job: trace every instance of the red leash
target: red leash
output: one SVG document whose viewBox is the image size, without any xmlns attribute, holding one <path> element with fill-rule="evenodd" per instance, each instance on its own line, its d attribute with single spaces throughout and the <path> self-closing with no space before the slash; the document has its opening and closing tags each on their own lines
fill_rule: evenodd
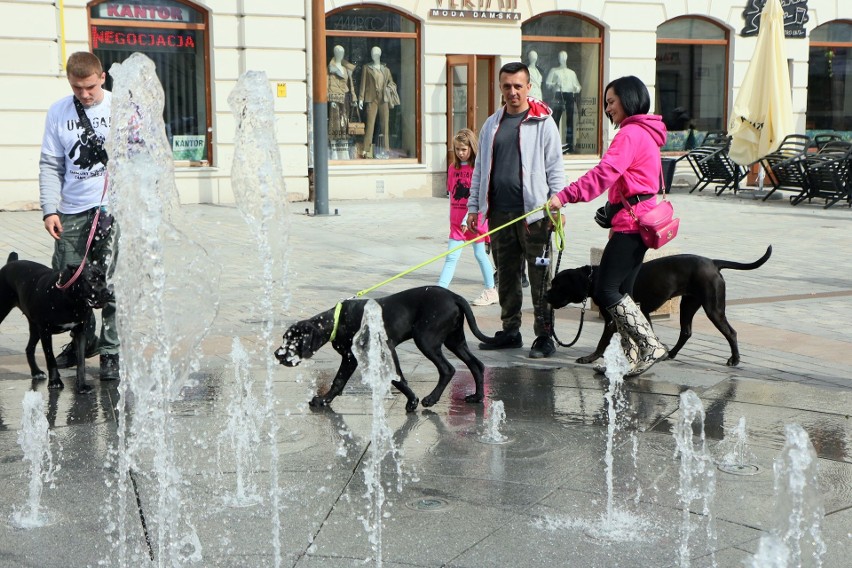
<svg viewBox="0 0 852 568">
<path fill-rule="evenodd" d="M 56 287 L 61 290 L 64 290 L 71 286 L 78 278 L 83 271 L 86 261 L 97 226 L 104 198 L 106 194 L 108 185 L 108 173 L 105 167 L 104 172 L 104 186 L 100 203 L 93 219 L 86 245 L 86 249 L 81 262 L 78 268 L 71 278 L 64 284 L 60 284 L 57 280 Z"/>
</svg>

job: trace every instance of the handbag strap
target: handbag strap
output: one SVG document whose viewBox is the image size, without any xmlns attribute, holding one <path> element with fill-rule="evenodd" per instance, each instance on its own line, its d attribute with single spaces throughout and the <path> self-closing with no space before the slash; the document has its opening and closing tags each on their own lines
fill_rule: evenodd
<svg viewBox="0 0 852 568">
<path fill-rule="evenodd" d="M 74 95 L 72 99 L 81 124 L 93 146 L 96 159 L 106 167 L 108 160 L 108 156 L 95 133 L 90 121 L 86 114 L 81 102 Z"/>
</svg>

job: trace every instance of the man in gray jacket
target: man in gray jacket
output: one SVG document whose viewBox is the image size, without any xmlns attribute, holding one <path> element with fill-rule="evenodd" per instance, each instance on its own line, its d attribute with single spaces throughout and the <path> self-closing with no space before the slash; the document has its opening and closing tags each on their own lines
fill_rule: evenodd
<svg viewBox="0 0 852 568">
<path fill-rule="evenodd" d="M 528 67 L 519 61 L 502 66 L 499 76 L 500 88 L 506 104 L 486 120 L 479 135 L 479 153 L 475 163 L 468 205 L 468 226 L 477 226 L 479 214 L 485 216 L 491 228 L 495 228 L 541 206 L 566 185 L 559 132 L 551 117 L 552 111 L 545 103 L 528 96 L 531 87 Z M 498 273 L 498 289 L 503 330 L 497 334 L 500 341 L 496 344 L 480 344 L 480 349 L 521 348 L 523 343 L 520 331 L 523 296 L 522 284 L 523 262 L 527 263 L 534 310 L 534 330 L 536 337 L 529 354 L 531 358 L 550 357 L 556 350 L 551 336 L 552 323 L 542 287 L 549 285 L 550 276 L 549 267 L 536 264 L 536 257 L 541 257 L 549 236 L 550 222 L 543 212 L 537 212 L 491 236 L 491 244 Z"/>
</svg>

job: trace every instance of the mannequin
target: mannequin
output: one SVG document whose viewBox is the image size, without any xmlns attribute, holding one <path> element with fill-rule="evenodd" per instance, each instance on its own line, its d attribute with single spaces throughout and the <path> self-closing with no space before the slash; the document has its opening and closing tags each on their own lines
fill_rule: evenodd
<svg viewBox="0 0 852 568">
<path fill-rule="evenodd" d="M 328 65 L 328 118 L 329 140 L 344 139 L 348 137 L 348 126 L 351 108 L 350 104 L 357 104 L 358 101 L 354 85 L 353 75 L 354 65 L 344 59 L 345 49 L 337 44 L 333 49 L 333 56 Z"/>
<path fill-rule="evenodd" d="M 373 158 L 373 138 L 377 114 L 381 124 L 380 136 L 383 135 L 382 141 L 386 148 L 389 142 L 389 105 L 385 97 L 385 86 L 393 80 L 390 71 L 385 64 L 381 63 L 381 49 L 375 45 L 371 50 L 371 62 L 363 65 L 360 85 L 359 108 L 363 109 L 366 105 L 366 123 L 363 156 Z"/>
<path fill-rule="evenodd" d="M 529 52 L 527 63 L 529 70 L 531 87 L 529 95 L 540 100 L 543 100 L 543 96 L 541 87 L 542 81 L 542 75 L 537 66 L 538 54 L 535 50 Z"/>
<path fill-rule="evenodd" d="M 575 95 L 580 92 L 581 88 L 575 72 L 567 67 L 567 52 L 561 50 L 558 55 L 558 65 L 549 70 L 545 84 L 553 91 L 552 105 L 553 111 L 553 117 L 558 127 L 564 111 L 566 119 L 565 142 L 563 149 L 564 153 L 573 152 L 573 126 Z"/>
</svg>

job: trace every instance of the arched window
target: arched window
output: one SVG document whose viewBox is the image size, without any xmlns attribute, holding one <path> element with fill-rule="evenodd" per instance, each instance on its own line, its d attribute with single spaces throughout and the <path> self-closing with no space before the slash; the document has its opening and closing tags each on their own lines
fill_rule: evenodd
<svg viewBox="0 0 852 568">
<path fill-rule="evenodd" d="M 602 112 L 600 95 L 602 59 L 602 27 L 581 16 L 565 12 L 552 12 L 537 16 L 522 24 L 522 59 L 530 68 L 532 87 L 531 95 L 547 102 L 554 111 L 553 117 L 560 129 L 564 154 L 600 154 Z"/>
<path fill-rule="evenodd" d="M 101 59 L 107 74 L 112 63 L 123 61 L 135 52 L 141 52 L 153 61 L 165 95 L 164 120 L 176 165 L 206 166 L 212 163 L 212 133 L 210 91 L 208 23 L 208 12 L 190 2 L 182 0 L 125 0 L 120 3 L 101 0 L 88 4 L 91 51 Z M 108 75 L 106 88 L 111 89 L 111 79 Z"/>
<path fill-rule="evenodd" d="M 330 160 L 419 158 L 420 122 L 419 95 L 420 60 L 419 21 L 389 7 L 364 4 L 332 11 L 326 15 L 326 49 L 329 60 L 328 78 Z"/>
<path fill-rule="evenodd" d="M 810 34 L 806 128 L 811 135 L 826 131 L 840 132 L 847 138 L 852 138 L 852 20 L 830 22 L 816 27 Z"/>
<path fill-rule="evenodd" d="M 688 150 L 709 131 L 726 130 L 729 31 L 708 19 L 687 16 L 676 18 L 663 23 L 657 29 L 656 82 L 656 112 L 662 116 L 670 135 L 664 150 Z"/>
</svg>

